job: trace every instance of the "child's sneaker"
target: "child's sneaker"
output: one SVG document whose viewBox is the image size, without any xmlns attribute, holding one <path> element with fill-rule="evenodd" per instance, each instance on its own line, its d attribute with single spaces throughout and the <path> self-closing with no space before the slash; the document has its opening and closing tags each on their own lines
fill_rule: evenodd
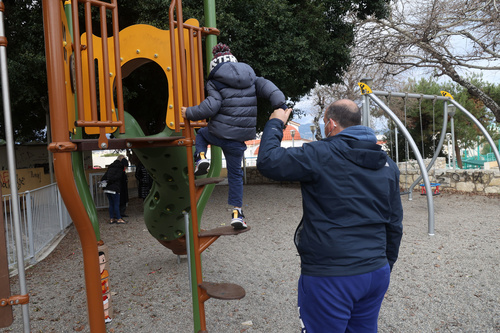
<svg viewBox="0 0 500 333">
<path fill-rule="evenodd" d="M 236 208 L 234 210 L 233 208 L 231 226 L 235 229 L 246 229 L 247 227 L 247 225 L 244 220 L 244 216 L 241 210 Z"/>
<path fill-rule="evenodd" d="M 194 174 L 197 176 L 207 174 L 210 164 L 208 160 L 205 158 L 205 154 L 202 152 L 195 157 L 195 167 Z"/>
</svg>

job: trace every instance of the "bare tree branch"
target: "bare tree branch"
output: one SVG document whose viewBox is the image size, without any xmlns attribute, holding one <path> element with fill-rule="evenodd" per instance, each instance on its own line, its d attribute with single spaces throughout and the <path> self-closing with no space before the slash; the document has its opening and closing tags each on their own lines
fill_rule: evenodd
<svg viewBox="0 0 500 333">
<path fill-rule="evenodd" d="M 460 0 L 451 2 L 443 0 L 424 0 L 417 4 L 403 0 L 395 0 L 390 15 L 384 20 L 367 19 L 358 26 L 357 55 L 364 54 L 365 61 L 389 66 L 388 73 L 395 75 L 403 73 L 414 68 L 428 68 L 437 76 L 447 75 L 455 82 L 466 88 L 470 94 L 483 102 L 495 115 L 500 123 L 500 103 L 482 91 L 467 79 L 466 73 L 471 70 L 494 71 L 500 70 L 500 14 L 496 0 Z"/>
</svg>

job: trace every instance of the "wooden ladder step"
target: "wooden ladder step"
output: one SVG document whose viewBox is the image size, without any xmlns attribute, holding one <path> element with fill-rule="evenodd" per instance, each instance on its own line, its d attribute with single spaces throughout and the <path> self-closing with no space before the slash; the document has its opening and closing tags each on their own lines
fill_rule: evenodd
<svg viewBox="0 0 500 333">
<path fill-rule="evenodd" d="M 212 178 L 206 178 L 196 179 L 195 182 L 195 186 L 198 187 L 199 187 L 211 184 L 216 184 L 221 182 L 225 180 L 225 178 L 221 177 L 214 177 Z"/>
<path fill-rule="evenodd" d="M 199 233 L 199 237 L 209 237 L 220 236 L 233 235 L 237 235 L 250 230 L 252 228 L 248 227 L 244 229 L 235 229 L 231 226 L 222 226 L 224 227 L 220 227 L 208 230 L 204 230 Z"/>
<path fill-rule="evenodd" d="M 245 295 L 245 290 L 240 286 L 235 284 L 227 283 L 222 283 L 202 282 L 199 286 L 206 291 L 209 296 L 216 299 L 227 300 L 235 300 L 242 299 Z"/>
</svg>

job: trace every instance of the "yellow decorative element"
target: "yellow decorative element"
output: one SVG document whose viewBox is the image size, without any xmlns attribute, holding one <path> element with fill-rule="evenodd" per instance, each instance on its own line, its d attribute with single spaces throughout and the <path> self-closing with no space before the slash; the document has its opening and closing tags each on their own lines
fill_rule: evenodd
<svg viewBox="0 0 500 333">
<path fill-rule="evenodd" d="M 372 92 L 371 88 L 366 84 L 361 82 L 358 83 L 358 84 L 360 88 L 361 92 L 362 95 L 367 94 L 371 94 Z"/>
<path fill-rule="evenodd" d="M 445 91 L 440 91 L 441 95 L 445 97 L 449 97 L 450 99 L 454 99 L 452 95 L 449 93 Z"/>
<path fill-rule="evenodd" d="M 170 31 L 159 29 L 149 25 L 139 24 L 124 28 L 119 34 L 120 44 L 120 56 L 123 79 L 141 66 L 151 61 L 157 63 L 163 70 L 168 82 L 168 101 L 169 109 L 166 116 L 166 123 L 171 129 L 175 129 L 175 119 L 174 112 L 178 112 L 181 120 L 180 109 L 181 105 L 177 105 L 174 109 L 173 82 L 173 77 L 170 42 Z M 102 67 L 103 59 L 101 38 L 93 35 L 94 57 L 97 61 L 99 72 L 99 84 L 100 98 L 99 105 L 105 105 L 104 82 Z M 89 54 L 86 49 L 82 51 L 82 56 L 85 120 L 91 120 L 90 98 L 87 55 Z M 193 86 L 191 72 L 188 68 L 187 83 L 189 100 L 187 106 L 200 104 L 201 88 L 204 86 L 197 81 Z M 113 36 L 108 39 L 109 69 L 115 69 Z M 192 51 L 189 44 L 189 29 L 184 29 L 185 53 L 186 59 L 190 59 Z M 179 58 L 177 73 L 179 83 L 178 92 L 178 99 L 182 104 L 182 90 L 180 64 Z M 84 128 L 87 134 L 99 134 L 99 128 Z M 188 19 L 185 24 L 198 27 L 200 23 L 195 19 Z M 107 120 L 104 106 L 100 111 L 100 120 Z M 114 73 L 111 73 L 110 88 L 113 89 Z M 86 34 L 82 34 L 81 38 L 82 44 L 86 43 Z M 195 63 L 198 63 L 199 57 L 198 53 L 194 52 Z M 112 113 L 112 120 L 116 120 L 116 113 Z M 196 37 L 193 45 L 199 45 Z M 200 73 L 196 72 L 194 77 L 198 78 Z M 111 101 L 113 110 L 115 108 L 114 101 Z M 106 127 L 106 132 L 110 133 L 111 129 Z M 174 38 L 178 38 L 177 31 Z M 160 53 L 163 57 L 157 57 Z"/>
</svg>

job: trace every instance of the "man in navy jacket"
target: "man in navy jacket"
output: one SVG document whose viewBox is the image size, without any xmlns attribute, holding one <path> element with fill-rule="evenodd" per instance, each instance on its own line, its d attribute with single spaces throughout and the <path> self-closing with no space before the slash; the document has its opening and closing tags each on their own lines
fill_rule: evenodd
<svg viewBox="0 0 500 333">
<path fill-rule="evenodd" d="M 298 291 L 298 303 L 303 332 L 312 333 L 335 332 L 377 332 L 377 320 L 383 298 L 389 286 L 390 272 L 397 258 L 402 234 L 403 211 L 400 197 L 399 171 L 396 165 L 378 145 L 373 130 L 361 125 L 361 113 L 358 106 L 351 100 L 340 100 L 331 104 L 327 109 L 324 117 L 326 138 L 300 147 L 287 149 L 280 147 L 284 123 L 288 120 L 291 110 L 276 109 L 264 129 L 257 162 L 258 169 L 265 177 L 282 181 L 300 181 L 303 199 L 303 215 L 295 234 L 295 243 L 301 259 L 301 274 Z"/>
</svg>

